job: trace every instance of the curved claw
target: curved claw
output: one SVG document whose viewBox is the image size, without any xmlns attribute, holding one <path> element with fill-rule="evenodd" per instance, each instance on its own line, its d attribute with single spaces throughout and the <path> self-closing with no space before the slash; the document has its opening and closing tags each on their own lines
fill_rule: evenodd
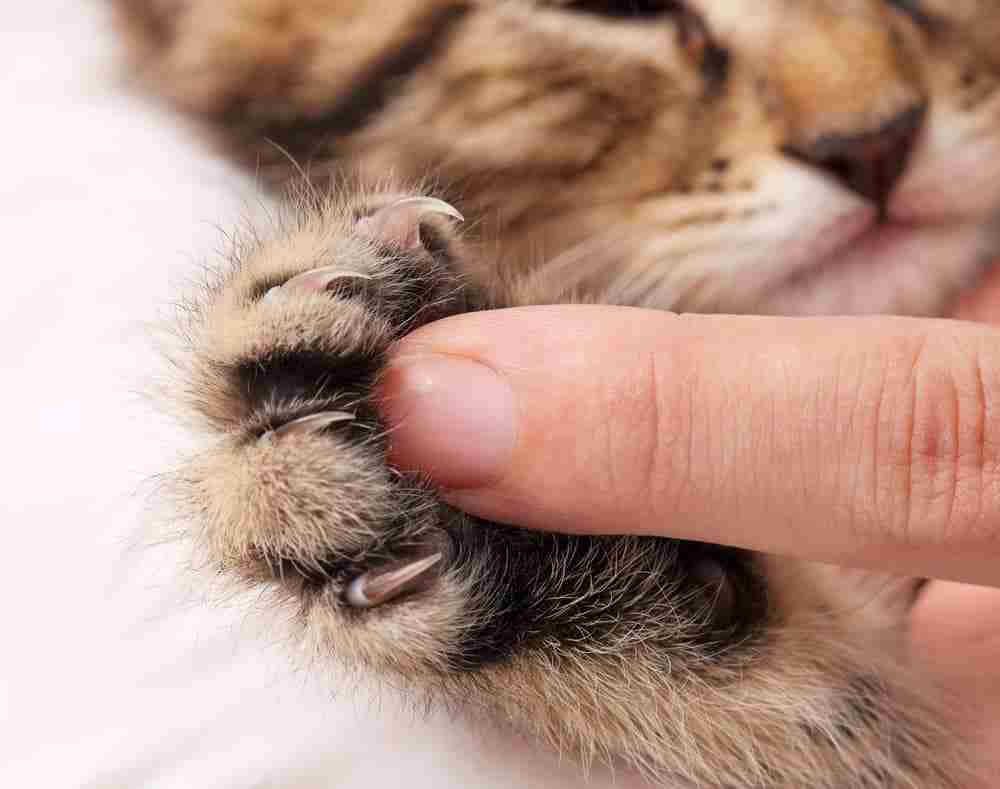
<svg viewBox="0 0 1000 789">
<path fill-rule="evenodd" d="M 334 281 L 344 278 L 368 280 L 372 279 L 371 275 L 336 267 L 323 267 L 304 272 L 291 278 L 281 288 L 286 293 L 295 290 L 310 292 L 322 292 Z"/>
<path fill-rule="evenodd" d="M 261 303 L 277 303 L 285 299 L 287 294 L 282 291 L 282 286 L 275 286 L 268 290 L 261 299 Z"/>
<path fill-rule="evenodd" d="M 440 199 L 427 196 L 414 196 L 399 199 L 380 210 L 374 215 L 406 213 L 419 219 L 428 214 L 435 214 L 447 216 L 460 222 L 464 221 L 464 216 L 452 205 Z"/>
<path fill-rule="evenodd" d="M 388 570 L 382 570 L 366 573 L 352 580 L 344 591 L 344 600 L 354 608 L 368 609 L 381 605 L 417 588 L 441 561 L 444 556 L 439 552 L 421 559 L 396 565 Z"/>
<path fill-rule="evenodd" d="M 259 440 L 258 444 L 270 444 L 275 439 L 295 435 L 305 435 L 317 433 L 336 423 L 352 421 L 356 418 L 355 414 L 339 411 L 333 411 L 315 414 L 294 420 L 262 435 Z"/>
<path fill-rule="evenodd" d="M 429 214 L 443 215 L 460 222 L 464 221 L 464 216 L 453 206 L 439 199 L 425 196 L 401 198 L 380 209 L 370 216 L 360 221 L 358 225 L 359 231 L 372 238 L 405 249 L 412 249 L 420 244 L 419 226 L 422 219 Z"/>
</svg>

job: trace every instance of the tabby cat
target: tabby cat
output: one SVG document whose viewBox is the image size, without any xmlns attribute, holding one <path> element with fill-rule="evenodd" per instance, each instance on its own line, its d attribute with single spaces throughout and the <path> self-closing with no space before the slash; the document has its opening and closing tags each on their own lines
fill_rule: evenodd
<svg viewBox="0 0 1000 789">
<path fill-rule="evenodd" d="M 215 438 L 178 476 L 177 487 L 194 538 L 222 573 L 294 602 L 304 636 L 319 653 L 406 684 L 434 699 L 488 710 L 585 759 L 625 759 L 668 787 L 781 789 L 940 789 L 970 785 L 945 701 L 908 674 L 901 635 L 920 580 L 894 579 L 670 539 L 582 537 L 537 533 L 480 521 L 444 505 L 431 487 L 386 465 L 387 439 L 373 391 L 393 342 L 422 324 L 458 312 L 501 306 L 586 300 L 673 310 L 785 314 L 944 314 L 1000 247 L 1000 6 L 996 0 L 113 0 L 137 76 L 207 128 L 220 144 L 275 188 L 296 184 L 275 227 L 237 240 L 231 266 L 185 311 L 183 375 L 173 393 Z"/>
</svg>

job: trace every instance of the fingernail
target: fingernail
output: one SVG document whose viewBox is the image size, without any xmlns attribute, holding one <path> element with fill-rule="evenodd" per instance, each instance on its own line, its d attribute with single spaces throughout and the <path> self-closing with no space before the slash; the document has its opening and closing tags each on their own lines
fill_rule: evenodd
<svg viewBox="0 0 1000 789">
<path fill-rule="evenodd" d="M 436 483 L 449 488 L 473 488 L 485 486 L 501 477 L 509 464 L 515 444 L 514 399 L 511 388 L 504 378 L 485 365 L 462 358 L 430 355 L 398 361 L 387 373 L 382 387 L 383 411 L 391 425 L 390 458 L 395 465 L 405 471 L 419 471 L 429 475 Z"/>
</svg>

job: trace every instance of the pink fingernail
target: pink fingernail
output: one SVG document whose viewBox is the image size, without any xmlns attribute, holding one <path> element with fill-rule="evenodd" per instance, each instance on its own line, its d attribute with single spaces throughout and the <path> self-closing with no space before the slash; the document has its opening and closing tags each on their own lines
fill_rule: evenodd
<svg viewBox="0 0 1000 789">
<path fill-rule="evenodd" d="M 467 359 L 439 355 L 411 358 L 398 362 L 387 374 L 383 388 L 383 410 L 392 426 L 390 458 L 401 470 L 426 472 L 437 484 L 451 488 L 473 488 L 486 486 L 502 476 L 510 463 L 515 443 L 514 396 L 507 381 L 487 366 Z"/>
</svg>

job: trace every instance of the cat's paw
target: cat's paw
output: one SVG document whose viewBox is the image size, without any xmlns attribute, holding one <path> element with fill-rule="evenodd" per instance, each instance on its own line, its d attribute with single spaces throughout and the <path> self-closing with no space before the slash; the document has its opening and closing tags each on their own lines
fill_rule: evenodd
<svg viewBox="0 0 1000 789">
<path fill-rule="evenodd" d="M 427 322 L 477 306 L 478 298 L 459 272 L 473 268 L 468 251 L 454 231 L 458 211 L 437 199 L 416 196 L 341 194 L 318 200 L 306 192 L 270 239 L 251 235 L 235 246 L 233 265 L 190 306 L 182 330 L 186 346 L 179 388 L 171 394 L 211 433 L 211 445 L 185 465 L 177 485 L 193 536 L 219 571 L 244 582 L 283 590 L 300 602 L 306 633 L 339 661 L 398 671 L 425 686 L 436 681 L 430 674 L 478 672 L 531 678 L 534 702 L 549 709 L 544 726 L 561 729 L 565 703 L 548 700 L 544 666 L 568 660 L 562 681 L 587 687 L 600 659 L 635 660 L 633 667 L 686 656 L 695 645 L 707 655 L 725 652 L 726 642 L 756 629 L 762 615 L 752 565 L 741 553 L 660 539 L 573 537 L 484 524 L 449 508 L 421 481 L 392 469 L 387 461 L 388 436 L 374 394 L 391 346 L 406 333 Z M 520 694 L 491 693 L 490 706 L 521 703 Z M 622 712 L 611 695 L 589 706 Z M 623 662 L 613 680 L 627 686 Z"/>
<path fill-rule="evenodd" d="M 928 766 L 925 753 L 944 753 L 949 740 L 933 709 L 911 690 L 899 667 L 804 596 L 798 583 L 785 594 L 763 558 L 739 550 L 661 538 L 573 536 L 535 532 L 475 520 L 448 507 L 424 484 L 391 468 L 387 461 L 388 437 L 374 393 L 394 342 L 419 325 L 476 306 L 460 273 L 474 267 L 454 230 L 455 210 L 432 198 L 349 194 L 299 200 L 276 234 L 264 240 L 251 234 L 235 250 L 233 266 L 190 307 L 183 332 L 188 350 L 176 398 L 206 426 L 212 441 L 179 474 L 178 489 L 192 536 L 219 572 L 254 588 L 275 590 L 295 603 L 301 631 L 319 654 L 409 686 L 433 698 L 486 709 L 585 759 L 621 757 L 674 785 L 822 789 L 953 788 L 953 756 Z"/>
<path fill-rule="evenodd" d="M 461 216 L 447 203 L 428 197 L 369 196 L 346 199 L 342 196 L 297 203 L 273 238 L 238 244 L 232 267 L 191 306 L 183 330 L 187 348 L 179 396 L 214 436 L 211 446 L 185 465 L 177 486 L 197 541 L 216 568 L 247 583 L 277 588 L 297 599 L 307 632 L 346 661 L 401 672 L 445 670 L 453 659 L 455 634 L 469 617 L 461 581 L 450 572 L 456 551 L 444 525 L 461 517 L 443 508 L 424 486 L 391 470 L 386 463 L 386 434 L 373 402 L 373 390 L 393 341 L 420 324 L 469 308 L 450 257 L 458 242 L 451 225 Z M 395 631 L 403 626 L 408 636 L 403 643 Z"/>
</svg>

